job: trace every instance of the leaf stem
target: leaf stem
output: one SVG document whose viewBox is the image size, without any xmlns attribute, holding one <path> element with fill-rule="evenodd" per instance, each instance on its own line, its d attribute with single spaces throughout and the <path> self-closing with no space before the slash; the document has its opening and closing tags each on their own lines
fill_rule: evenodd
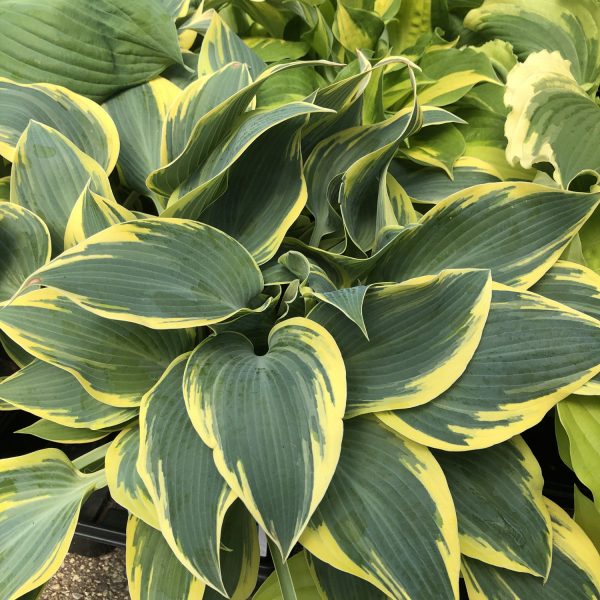
<svg viewBox="0 0 600 600">
<path fill-rule="evenodd" d="M 271 539 L 267 537 L 268 545 L 278 578 L 283 600 L 297 600 L 297 596 L 294 587 L 290 572 L 287 563 L 283 559 L 283 557 L 278 547 Z"/>
</svg>

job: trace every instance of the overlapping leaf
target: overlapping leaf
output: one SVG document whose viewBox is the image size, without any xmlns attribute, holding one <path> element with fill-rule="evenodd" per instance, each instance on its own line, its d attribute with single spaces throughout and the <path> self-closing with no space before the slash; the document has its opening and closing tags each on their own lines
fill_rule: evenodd
<svg viewBox="0 0 600 600">
<path fill-rule="evenodd" d="M 284 321 L 270 331 L 268 353 L 257 357 L 251 342 L 240 334 L 226 333 L 209 338 L 200 344 L 189 360 L 184 383 L 187 408 L 195 428 L 212 451 L 218 470 L 286 557 L 323 496 L 334 473 L 339 456 L 342 434 L 342 420 L 346 399 L 346 384 L 344 362 L 335 341 L 323 327 L 307 319 L 297 318 Z"/>
<path fill-rule="evenodd" d="M 95 235 L 64 253 L 35 275 L 35 281 L 62 290 L 77 303 L 98 315 L 159 329 L 176 328 L 204 325 L 220 321 L 243 309 L 259 308 L 253 302 L 262 289 L 262 276 L 252 257 L 237 241 L 215 228 L 189 220 L 149 218 L 115 225 Z"/>
<path fill-rule="evenodd" d="M 464 450 L 486 448 L 506 440 L 536 424 L 558 402 L 580 387 L 600 371 L 600 323 L 584 314 L 530 292 L 519 292 L 506 287 L 498 287 L 493 291 L 490 311 L 480 343 L 464 373 L 451 388 L 429 403 L 413 408 L 377 414 L 386 423 L 406 436 L 429 446 L 446 450 Z"/>
<path fill-rule="evenodd" d="M 80 307 L 63 294 L 50 288 L 43 288 L 19 296 L 8 305 L 0 308 L 0 328 L 18 344 L 34 356 L 72 373 L 89 394 L 101 401 L 116 407 L 134 407 L 139 405 L 142 396 L 159 378 L 172 359 L 190 349 L 194 336 L 191 330 L 156 331 L 131 323 L 121 323 L 103 318 Z"/>
</svg>

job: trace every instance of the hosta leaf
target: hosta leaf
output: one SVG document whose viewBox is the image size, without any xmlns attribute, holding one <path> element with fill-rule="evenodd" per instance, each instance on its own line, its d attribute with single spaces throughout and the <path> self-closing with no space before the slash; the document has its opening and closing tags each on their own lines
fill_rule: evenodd
<svg viewBox="0 0 600 600">
<path fill-rule="evenodd" d="M 585 264 L 598 274 L 600 274 L 600 211 L 596 211 L 592 215 L 580 231 L 579 235 L 581 247 L 581 251 Z"/>
<path fill-rule="evenodd" d="M 494 112 L 487 109 L 472 108 L 465 110 L 460 110 L 460 116 L 470 125 L 462 129 L 465 142 L 465 148 L 464 155 L 459 159 L 458 164 L 474 165 L 502 180 L 516 180 L 529 181 L 533 180 L 536 173 L 535 169 L 527 169 L 518 164 L 509 164 L 506 153 L 507 141 L 505 133 L 506 123 L 506 114 Z"/>
<path fill-rule="evenodd" d="M 72 428 L 44 419 L 40 419 L 29 426 L 16 431 L 16 433 L 32 435 L 46 441 L 62 444 L 85 444 L 101 440 L 109 435 L 111 431 L 93 430 L 85 428 Z"/>
<path fill-rule="evenodd" d="M 314 102 L 320 106 L 335 110 L 337 114 L 331 115 L 326 114 L 312 116 L 303 133 L 303 150 L 307 157 L 319 142 L 338 132 L 361 123 L 362 104 L 361 99 L 373 76 L 373 72 L 391 64 L 407 64 L 406 60 L 401 57 L 390 57 L 382 59 L 372 66 L 364 55 L 358 51 L 357 55 L 359 68 L 358 72 L 351 71 L 347 76 L 339 75 L 339 79 L 325 86 L 320 86 L 316 93 Z"/>
<path fill-rule="evenodd" d="M 225 514 L 235 497 L 215 467 L 210 449 L 199 438 L 188 417 L 182 391 L 182 381 L 187 355 L 178 358 L 170 365 L 158 383 L 144 398 L 140 417 L 141 439 L 138 468 L 155 504 L 161 529 L 169 546 L 178 558 L 194 576 L 224 593 L 225 589 L 220 570 L 219 551 L 222 525 Z"/>
<path fill-rule="evenodd" d="M 206 75 L 217 71 L 229 63 L 238 62 L 246 65 L 252 80 L 256 79 L 267 67 L 264 61 L 252 50 L 226 25 L 221 17 L 215 11 L 211 18 L 210 25 L 203 40 L 199 55 L 198 72 L 200 76 Z"/>
<path fill-rule="evenodd" d="M 156 331 L 131 323 L 124 323 L 105 319 L 85 310 L 70 300 L 65 295 L 50 288 L 35 290 L 19 297 L 0 309 L 0 328 L 16 342 L 36 357 L 70 372 L 90 395 L 112 406 L 131 407 L 138 406 L 142 396 L 158 379 L 172 359 L 188 350 L 193 340 L 193 333 L 189 330 Z"/>
<path fill-rule="evenodd" d="M 401 5 L 402 9 L 401 18 L 394 19 L 393 23 L 388 25 L 390 32 L 390 43 L 395 53 L 399 53 L 414 45 L 417 40 L 424 34 L 431 30 L 432 3 L 431 0 L 403 0 Z"/>
<path fill-rule="evenodd" d="M 476 8 L 467 15 L 464 22 L 466 27 L 475 31 L 486 39 L 500 38 L 511 43 L 516 54 L 523 60 L 530 54 L 541 50 L 558 51 L 565 59 L 570 61 L 575 76 L 581 85 L 597 83 L 600 76 L 600 17 L 595 0 L 503 0 L 485 0 L 480 7 Z"/>
<path fill-rule="evenodd" d="M 586 496 L 579 490 L 578 486 L 574 486 L 574 501 L 575 509 L 574 520 L 579 525 L 594 544 L 597 550 L 600 552 L 600 511 L 595 505 L 593 501 Z"/>
<path fill-rule="evenodd" d="M 18 205 L 0 201 L 0 252 L 2 256 L 2 266 L 0 270 L 0 302 L 10 299 L 19 289 L 29 275 L 42 266 L 50 259 L 51 248 L 50 235 L 44 222 L 36 215 L 27 209 Z"/>
<path fill-rule="evenodd" d="M 576 81 L 571 71 L 571 64 L 557 53 L 543 51 L 532 55 L 522 64 L 518 65 L 510 72 L 507 83 L 505 102 L 511 109 L 506 122 L 506 135 L 508 139 L 507 154 L 509 162 L 529 168 L 536 163 L 550 163 L 555 167 L 554 179 L 566 189 L 579 174 L 591 171 L 600 172 L 600 152 L 592 140 L 600 134 L 600 108 L 593 99 L 589 97 Z M 561 127 L 553 127 L 557 114 L 560 114 Z"/>
<path fill-rule="evenodd" d="M 257 203 L 245 184 L 238 190 L 240 178 L 245 181 L 254 176 L 252 189 L 259 183 L 267 188 L 272 185 L 276 190 L 284 184 L 274 175 L 283 176 L 273 167 L 266 178 L 261 166 L 274 160 L 279 161 L 288 176 L 298 180 L 296 187 L 304 188 L 302 174 L 294 176 L 287 171 L 298 171 L 298 154 L 297 131 L 302 124 L 300 116 L 326 111 L 308 102 L 293 102 L 277 108 L 246 113 L 238 127 L 223 144 L 215 148 L 202 166 L 171 194 L 167 208 L 161 213 L 161 217 L 173 217 L 197 219 L 227 188 L 228 192 L 221 200 L 224 210 L 231 201 L 231 196 L 235 196 L 236 210 L 240 210 L 239 220 L 243 225 L 246 221 L 248 212 L 265 210 L 267 214 L 259 214 L 268 222 L 272 208 L 269 202 Z M 285 209 L 283 215 L 279 214 L 279 221 L 290 221 Z M 292 123 L 284 127 L 276 127 L 291 119 Z M 262 222 L 260 228 L 261 233 L 268 223 Z M 282 209 L 288 208 L 287 203 L 283 203 Z M 289 209 L 293 216 L 296 211 Z M 266 139 L 259 140 L 264 134 Z M 236 225 L 235 221 L 228 226 Z M 286 151 L 279 150 L 283 146 Z"/>
<path fill-rule="evenodd" d="M 119 171 L 125 183 L 140 194 L 151 194 L 146 185 L 146 179 L 151 172 L 161 166 L 161 158 L 160 153 L 163 127 L 167 112 L 181 91 L 177 86 L 166 79 L 159 77 L 147 83 L 129 89 L 111 98 L 103 106 L 111 116 L 118 130 L 121 146 L 119 157 Z"/>
<path fill-rule="evenodd" d="M 0 116 L 0 154 L 10 161 L 14 160 L 15 150 L 21 135 L 25 130 L 31 119 L 60 131 L 83 152 L 93 158 L 110 174 L 115 165 L 119 151 L 119 136 L 115 125 L 108 114 L 94 102 L 87 98 L 79 95 L 64 87 L 43 83 L 29 84 L 21 84 L 0 78 L 0 102 L 2 109 Z"/>
<path fill-rule="evenodd" d="M 383 21 L 375 12 L 357 7 L 350 3 L 344 4 L 345 0 L 337 3 L 333 28 L 333 33 L 340 42 L 342 46 L 352 53 L 360 49 L 367 50 L 374 50 L 378 40 L 384 30 L 385 25 Z"/>
<path fill-rule="evenodd" d="M 260 552 L 258 536 L 258 526 L 244 505 L 240 500 L 236 500 L 227 511 L 221 533 L 221 543 L 220 558 L 223 583 L 229 597 L 233 600 L 248 600 L 256 586 L 259 572 Z M 202 600 L 221 600 L 223 595 L 211 588 L 207 588 Z"/>
<path fill-rule="evenodd" d="M 204 584 L 193 576 L 180 562 L 170 549 L 161 532 L 148 525 L 131 514 L 127 526 L 126 567 L 129 586 L 129 594 L 133 600 L 197 600 L 203 597 Z"/>
<path fill-rule="evenodd" d="M 389 244 L 370 275 L 370 281 L 396 281 L 438 272 L 445 268 L 491 268 L 493 280 L 520 288 L 526 288 L 534 284 L 555 261 L 600 201 L 600 194 L 581 194 L 559 191 L 535 184 L 534 183 L 495 183 L 476 186 L 454 194 L 439 203 L 420 220 L 420 226 L 403 231 Z"/>
<path fill-rule="evenodd" d="M 523 439 L 517 436 L 510 440 L 487 449 L 465 453 L 450 453 L 438 451 L 434 455 L 442 468 L 450 489 L 457 513 L 461 550 L 462 554 L 499 567 L 545 577 L 551 565 L 552 534 L 550 518 L 542 497 L 543 478 L 539 465 Z"/>
<path fill-rule="evenodd" d="M 170 15 L 171 15 L 175 18 L 180 18 L 184 17 L 188 14 L 191 4 L 190 0 L 160 0 L 160 2 L 164 7 Z"/>
<path fill-rule="evenodd" d="M 342 176 L 339 191 L 338 200 L 342 217 L 346 231 L 356 246 L 365 252 L 373 248 L 377 235 L 379 222 L 381 217 L 380 203 L 384 200 L 379 197 L 385 193 L 385 187 L 382 191 L 383 182 L 387 180 L 387 172 L 389 164 L 402 140 L 406 138 L 419 129 L 423 122 L 423 115 L 417 100 L 416 87 L 412 70 L 409 70 L 410 76 L 413 86 L 413 99 L 412 108 L 409 119 L 403 129 L 397 132 L 397 136 L 375 150 L 364 155 L 351 165 Z"/>
<path fill-rule="evenodd" d="M 595 320 L 565 306 L 529 292 L 519 292 L 499 285 L 493 291 L 490 311 L 479 346 L 464 373 L 453 386 L 434 400 L 422 406 L 378 415 L 389 425 L 411 439 L 435 448 L 454 451 L 485 448 L 506 440 L 536 424 L 559 401 L 563 399 L 600 371 L 600 324 Z"/>
<path fill-rule="evenodd" d="M 246 110 L 263 84 L 272 76 L 287 69 L 303 66 L 312 66 L 316 61 L 298 61 L 269 67 L 255 81 L 250 82 L 248 68 L 240 63 L 233 63 L 189 86 L 186 91 L 171 108 L 165 129 L 166 136 L 162 153 L 164 166 L 150 174 L 146 182 L 150 189 L 165 195 L 170 194 L 200 167 L 214 149 L 232 132 L 237 120 Z M 178 123 L 171 133 L 171 122 Z"/>
<path fill-rule="evenodd" d="M 88 310 L 105 317 L 139 324 L 158 329 L 199 326 L 221 321 L 245 308 L 254 308 L 250 305 L 263 288 L 262 275 L 252 257 L 238 242 L 215 228 L 188 220 L 150 218 L 115 225 L 95 235 L 67 251 L 36 274 L 36 281 L 63 290 L 76 302 Z"/>
<path fill-rule="evenodd" d="M 566 305 L 574 309 L 582 312 L 600 321 L 600 276 L 586 267 L 572 262 L 560 260 L 533 286 L 531 291 Z M 600 394 L 600 376 L 595 376 L 576 392 L 577 394 L 592 395 Z"/>
<path fill-rule="evenodd" d="M 335 222 L 329 197 L 331 184 L 337 177 L 345 172 L 360 159 L 396 141 L 402 139 L 413 116 L 411 108 L 399 112 L 382 122 L 367 126 L 357 126 L 338 132 L 322 141 L 315 147 L 306 163 L 306 175 L 308 190 L 308 208 L 315 217 L 315 227 L 310 243 L 316 246 L 324 235 L 334 230 Z M 458 118 L 444 110 L 431 107 L 423 110 L 423 126 L 452 122 L 461 122 Z"/>
<path fill-rule="evenodd" d="M 258 264 L 263 264 L 276 253 L 287 231 L 299 215 L 305 205 L 307 197 L 306 185 L 303 174 L 301 148 L 301 129 L 306 121 L 306 117 L 300 116 L 275 126 L 260 137 L 236 163 L 229 171 L 227 177 L 227 191 L 208 208 L 201 216 L 202 221 L 223 231 L 239 241 L 252 255 Z"/>
<path fill-rule="evenodd" d="M 485 171 L 479 165 L 460 165 L 461 160 L 453 170 L 453 179 L 450 179 L 446 173 L 436 168 L 430 167 L 418 167 L 406 161 L 391 161 L 390 171 L 412 200 L 416 203 L 436 204 L 451 195 L 476 185 L 498 181 L 497 177 Z"/>
<path fill-rule="evenodd" d="M 389 596 L 402 599 L 435 598 L 458 598 L 459 545 L 455 512 L 447 485 L 440 467 L 427 449 L 403 438 L 372 417 L 360 417 L 346 422 L 340 462 L 327 493 L 312 517 L 300 541 L 311 554 L 339 569 L 367 580 Z"/>
<path fill-rule="evenodd" d="M 582 265 L 569 261 L 559 260 L 552 267 L 531 289 L 531 291 L 566 305 L 574 309 L 582 312 L 600 321 L 600 276 L 590 269 Z"/>
<path fill-rule="evenodd" d="M 138 219 L 136 215 L 111 199 L 105 198 L 93 192 L 87 184 L 76 202 L 70 215 L 65 230 L 64 248 L 68 249 L 91 236 L 115 224 Z"/>
<path fill-rule="evenodd" d="M 323 596 L 315 583 L 308 564 L 305 552 L 299 552 L 290 558 L 287 562 L 296 595 L 297 600 L 323 600 Z M 278 577 L 277 572 L 273 571 L 263 583 L 254 596 L 252 600 L 282 600 L 282 594 Z"/>
<path fill-rule="evenodd" d="M 136 465 L 140 448 L 140 427 L 136 424 L 125 429 L 114 439 L 108 448 L 105 459 L 106 465 L 106 477 L 108 486 L 112 499 L 128 510 L 132 514 L 156 529 L 160 529 L 156 510 L 147 488 L 137 470 Z"/>
<path fill-rule="evenodd" d="M 0 552 L 2 556 L 2 569 L 0 573 L 0 595 L 7 600 L 13 600 L 45 583 L 58 569 L 65 557 L 74 532 L 82 502 L 95 488 L 102 485 L 102 472 L 85 475 L 78 471 L 61 451 L 54 449 L 45 449 L 25 456 L 0 460 Z"/>
<path fill-rule="evenodd" d="M 470 558 L 463 558 L 463 572 L 470 600 L 490 600 L 494 598 L 526 598 L 530 600 L 592 600 L 600 596 L 600 557 L 592 543 L 578 525 L 560 508 L 546 499 L 552 521 L 553 537 L 552 565 L 547 580 L 527 574 L 494 567 Z"/>
<path fill-rule="evenodd" d="M 10 201 L 10 175 L 5 177 L 0 177 L 0 201 Z"/>
<path fill-rule="evenodd" d="M 363 311 L 365 296 L 370 286 L 360 286 L 345 288 L 319 293 L 314 293 L 315 297 L 329 305 L 334 307 L 358 326 L 367 340 L 369 340 L 369 334 L 366 328 Z M 319 310 L 311 315 L 311 319 L 318 322 Z M 333 328 L 325 327 L 331 332 Z M 347 406 L 352 401 L 348 400 Z M 340 346 L 340 340 L 336 341 Z M 327 314 L 326 310 L 321 312 Z M 342 319 L 342 324 L 346 324 Z"/>
<path fill-rule="evenodd" d="M 171 63 L 182 62 L 175 25 L 171 17 L 157 0 L 98 0 L 92 4 L 62 0 L 1 0 L 0 5 L 0 53 L 5 57 L 0 68 L 0 75 L 19 81 L 31 82 L 42 81 L 63 86 L 98 101 L 103 99 L 119 90 L 151 79 Z"/>
<path fill-rule="evenodd" d="M 322 596 L 328 600 L 334 600 L 338 598 L 346 600 L 384 600 L 389 597 L 363 579 L 354 576 L 334 568 L 328 564 L 307 553 L 306 557 L 315 582 Z"/>
<path fill-rule="evenodd" d="M 266 63 L 278 62 L 286 60 L 298 60 L 308 53 L 310 48 L 309 44 L 303 41 L 290 41 L 282 39 L 277 39 L 265 37 L 244 37 L 243 42 L 247 46 L 262 60 Z"/>
<path fill-rule="evenodd" d="M 484 83 L 501 84 L 498 79 L 488 58 L 483 54 L 476 51 L 472 48 L 440 48 L 426 53 L 418 63 L 424 77 L 433 82 L 419 87 L 419 99 L 422 104 L 444 106 L 454 103 L 467 93 L 475 84 Z"/>
<path fill-rule="evenodd" d="M 251 82 L 247 67 L 240 63 L 236 62 L 224 65 L 220 70 L 202 77 L 186 87 L 184 91 L 177 96 L 167 112 L 162 134 L 161 161 L 162 165 L 176 161 L 183 162 L 184 157 L 191 154 L 190 159 L 195 159 L 192 150 L 204 156 L 203 150 L 208 143 L 214 146 L 218 139 L 208 140 L 202 140 L 202 146 L 194 147 L 190 145 L 191 136 L 199 121 L 207 116 L 215 106 L 220 105 Z M 157 175 L 152 173 L 151 179 L 155 179 Z M 201 160 L 196 160 L 197 165 L 201 165 Z M 190 174 L 186 173 L 182 181 Z"/>
<path fill-rule="evenodd" d="M 76 379 L 69 373 L 48 363 L 35 359 L 30 363 L 0 383 L 0 398 L 18 408 L 66 427 L 75 428 L 104 429 L 120 424 L 136 416 L 138 410 L 116 407 L 100 402 L 88 394 Z"/>
<path fill-rule="evenodd" d="M 340 450 L 346 394 L 345 370 L 340 351 L 329 333 L 319 325 L 304 318 L 293 318 L 280 323 L 270 331 L 268 353 L 257 357 L 251 342 L 239 333 L 225 333 L 209 338 L 199 345 L 189 360 L 184 383 L 187 408 L 194 426 L 204 441 L 212 450 L 217 468 L 232 489 L 244 502 L 257 521 L 287 556 L 325 492 L 335 470 Z M 240 427 L 246 432 L 242 437 Z"/>
<path fill-rule="evenodd" d="M 438 276 L 424 277 L 402 283 L 370 288 L 361 307 L 369 339 L 365 339 L 355 324 L 333 307 L 322 303 L 308 315 L 332 334 L 342 353 L 347 371 L 348 393 L 346 416 L 421 405 L 432 400 L 450 387 L 463 373 L 478 346 L 489 310 L 491 295 L 491 282 L 488 271 L 444 271 Z"/>
<path fill-rule="evenodd" d="M 24 206 L 42 218 L 48 226 L 52 241 L 52 251 L 55 256 L 63 250 L 65 231 L 69 217 L 79 197 L 89 181 L 91 189 L 105 197 L 112 199 L 112 192 L 106 173 L 98 163 L 82 152 L 69 140 L 59 132 L 32 120 L 25 130 L 17 145 L 11 179 L 11 202 Z"/>
<path fill-rule="evenodd" d="M 600 399 L 596 396 L 584 397 L 572 396 L 558 404 L 558 413 L 560 420 L 568 435 L 571 461 L 572 467 L 578 477 L 593 493 L 596 506 L 600 508 L 600 448 L 598 444 L 600 437 Z"/>
<path fill-rule="evenodd" d="M 0 329 L 0 342 L 9 357 L 17 366 L 21 368 L 27 365 L 34 360 L 34 357 L 26 351 L 9 337 Z"/>
<path fill-rule="evenodd" d="M 463 155 L 465 148 L 465 140 L 459 129 L 452 123 L 434 128 L 429 128 L 411 137 L 408 149 L 400 147 L 400 154 L 420 164 L 436 167 L 443 170 L 448 176 L 452 178 L 454 164 Z"/>
</svg>

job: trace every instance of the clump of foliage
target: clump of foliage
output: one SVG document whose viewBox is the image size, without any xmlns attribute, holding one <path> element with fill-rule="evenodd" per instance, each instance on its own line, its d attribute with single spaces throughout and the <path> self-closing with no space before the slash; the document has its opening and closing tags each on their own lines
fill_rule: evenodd
<svg viewBox="0 0 600 600">
<path fill-rule="evenodd" d="M 320 598 L 458 599 L 461 576 L 469 598 L 588 599 L 600 597 L 600 497 L 600 186 L 600 107 L 594 97 L 600 81 L 600 5 L 597 0 L 321 0 L 198 2 L 186 0 L 0 0 L 0 325 L 2 345 L 19 370 L 0 381 L 0 410 L 25 410 L 40 419 L 22 431 L 47 441 L 40 451 L 0 461 L 0 598 L 34 597 L 64 559 L 84 500 L 104 486 L 128 512 L 127 570 L 133 600 Z M 575 520 L 542 494 L 542 470 L 521 435 L 551 411 L 555 411 L 560 453 L 579 477 Z M 258 526 L 265 532 L 276 571 L 256 592 L 259 560 Z M 73 462 L 57 446 L 83 444 Z"/>
</svg>

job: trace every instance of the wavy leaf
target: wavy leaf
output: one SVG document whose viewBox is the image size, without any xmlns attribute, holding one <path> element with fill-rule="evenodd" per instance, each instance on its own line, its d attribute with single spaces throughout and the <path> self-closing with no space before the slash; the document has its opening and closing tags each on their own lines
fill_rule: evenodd
<svg viewBox="0 0 600 600">
<path fill-rule="evenodd" d="M 11 179 L 11 202 L 25 207 L 41 217 L 47 225 L 51 235 L 53 256 L 63 251 L 65 232 L 69 217 L 81 194 L 89 183 L 91 190 L 109 199 L 114 199 L 106 172 L 97 162 L 82 152 L 69 140 L 59 132 L 32 120 L 17 143 Z"/>
<path fill-rule="evenodd" d="M 592 140 L 600 134 L 600 108 L 576 81 L 571 70 L 571 63 L 561 57 L 559 53 L 543 51 L 531 55 L 524 63 L 516 66 L 508 75 L 505 102 L 511 109 L 506 121 L 505 131 L 508 139 L 507 158 L 514 165 L 518 164 L 528 169 L 537 163 L 550 163 L 554 168 L 554 178 L 563 188 L 567 188 L 578 175 L 590 172 L 600 173 L 600 152 Z M 561 127 L 552 127 L 557 114 L 560 114 Z"/>
</svg>

